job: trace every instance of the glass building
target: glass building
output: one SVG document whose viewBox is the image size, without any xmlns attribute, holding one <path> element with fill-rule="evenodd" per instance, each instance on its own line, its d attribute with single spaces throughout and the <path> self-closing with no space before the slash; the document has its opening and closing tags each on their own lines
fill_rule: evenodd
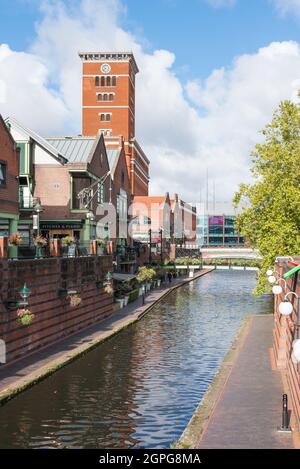
<svg viewBox="0 0 300 469">
<path fill-rule="evenodd" d="M 204 246 L 239 246 L 244 245 L 244 238 L 236 231 L 235 226 L 235 215 L 198 215 L 197 234 L 198 244 Z"/>
</svg>

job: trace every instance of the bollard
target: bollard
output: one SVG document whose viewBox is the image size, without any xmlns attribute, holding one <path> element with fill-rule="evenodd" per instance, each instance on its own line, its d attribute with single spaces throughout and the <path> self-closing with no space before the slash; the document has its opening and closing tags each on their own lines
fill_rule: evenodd
<svg viewBox="0 0 300 469">
<path fill-rule="evenodd" d="M 289 425 L 288 403 L 288 398 L 287 394 L 283 394 L 282 403 L 282 423 L 281 427 L 278 428 L 278 432 L 291 433 L 291 428 Z"/>
</svg>

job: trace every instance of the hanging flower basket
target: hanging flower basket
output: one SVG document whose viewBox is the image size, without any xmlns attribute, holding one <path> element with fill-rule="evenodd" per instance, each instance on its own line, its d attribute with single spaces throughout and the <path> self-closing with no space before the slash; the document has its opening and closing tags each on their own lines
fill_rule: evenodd
<svg viewBox="0 0 300 469">
<path fill-rule="evenodd" d="M 37 236 L 33 238 L 33 243 L 34 241 L 35 246 L 44 247 L 46 246 L 48 242 L 46 238 L 41 235 L 37 235 Z"/>
<path fill-rule="evenodd" d="M 70 302 L 70 306 L 73 307 L 77 307 L 81 304 L 82 300 L 82 298 L 77 294 L 73 294 L 75 295 L 69 295 L 68 298 Z"/>
<path fill-rule="evenodd" d="M 17 323 L 22 325 L 25 326 L 31 324 L 35 316 L 29 309 L 23 308 L 22 309 L 18 309 L 17 314 Z"/>
<path fill-rule="evenodd" d="M 106 285 L 105 284 L 104 291 L 105 293 L 111 295 L 113 292 L 113 288 L 111 284 L 110 283 Z"/>
<path fill-rule="evenodd" d="M 15 234 L 11 234 L 8 239 L 8 245 L 11 246 L 19 246 L 21 244 L 22 240 L 22 236 L 18 233 L 13 233 Z"/>
<path fill-rule="evenodd" d="M 67 236 L 61 239 L 61 241 L 62 245 L 65 246 L 70 246 L 74 244 L 75 242 L 75 241 L 74 237 L 70 236 Z"/>
</svg>

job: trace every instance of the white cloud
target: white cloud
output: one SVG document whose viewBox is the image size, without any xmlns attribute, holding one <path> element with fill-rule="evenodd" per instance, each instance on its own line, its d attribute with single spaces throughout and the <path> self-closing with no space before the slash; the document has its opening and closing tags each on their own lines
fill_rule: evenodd
<svg viewBox="0 0 300 469">
<path fill-rule="evenodd" d="M 199 200 L 200 188 L 204 199 L 206 171 L 208 167 L 211 180 L 215 179 L 217 200 L 229 200 L 240 182 L 249 179 L 250 152 L 258 138 L 258 131 L 270 120 L 272 113 L 281 99 L 296 97 L 299 86 L 300 52 L 299 45 L 293 42 L 273 43 L 254 54 L 238 57 L 229 68 L 215 69 L 205 81 L 195 80 L 183 85 L 174 72 L 175 55 L 169 51 L 162 50 L 146 53 L 140 43 L 132 34 L 121 27 L 120 23 L 124 10 L 118 0 L 83 0 L 79 3 L 69 2 L 68 8 L 54 0 L 44 4 L 44 17 L 37 27 L 36 39 L 29 52 L 15 52 L 5 45 L 0 45 L 0 75 L 6 99 L 1 105 L 1 112 L 4 116 L 13 115 L 26 125 L 43 134 L 78 134 L 81 130 L 81 63 L 77 54 L 78 50 L 133 50 L 140 70 L 137 80 L 137 138 L 151 160 L 151 193 L 178 192 L 188 200 Z"/>
<path fill-rule="evenodd" d="M 284 15 L 287 14 L 292 13 L 290 14 L 295 14 L 300 17 L 300 0 L 271 0 L 271 1 L 275 6 L 280 13 Z"/>
<path fill-rule="evenodd" d="M 236 4 L 236 0 L 205 0 L 207 3 L 216 8 L 227 7 L 231 7 Z"/>
</svg>

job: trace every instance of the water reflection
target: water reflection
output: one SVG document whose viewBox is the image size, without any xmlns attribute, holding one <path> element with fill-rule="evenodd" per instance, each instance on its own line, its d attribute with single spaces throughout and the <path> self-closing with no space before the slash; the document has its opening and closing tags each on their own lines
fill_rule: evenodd
<svg viewBox="0 0 300 469">
<path fill-rule="evenodd" d="M 141 321 L 105 343 L 84 357 L 63 369 L 10 402 L 0 409 L 0 448 L 166 448 L 179 437 L 213 378 L 227 351 L 244 315 L 271 312 L 272 302 L 270 297 L 254 298 L 251 293 L 255 283 L 255 272 L 217 271 L 178 290 L 166 299 Z"/>
</svg>

